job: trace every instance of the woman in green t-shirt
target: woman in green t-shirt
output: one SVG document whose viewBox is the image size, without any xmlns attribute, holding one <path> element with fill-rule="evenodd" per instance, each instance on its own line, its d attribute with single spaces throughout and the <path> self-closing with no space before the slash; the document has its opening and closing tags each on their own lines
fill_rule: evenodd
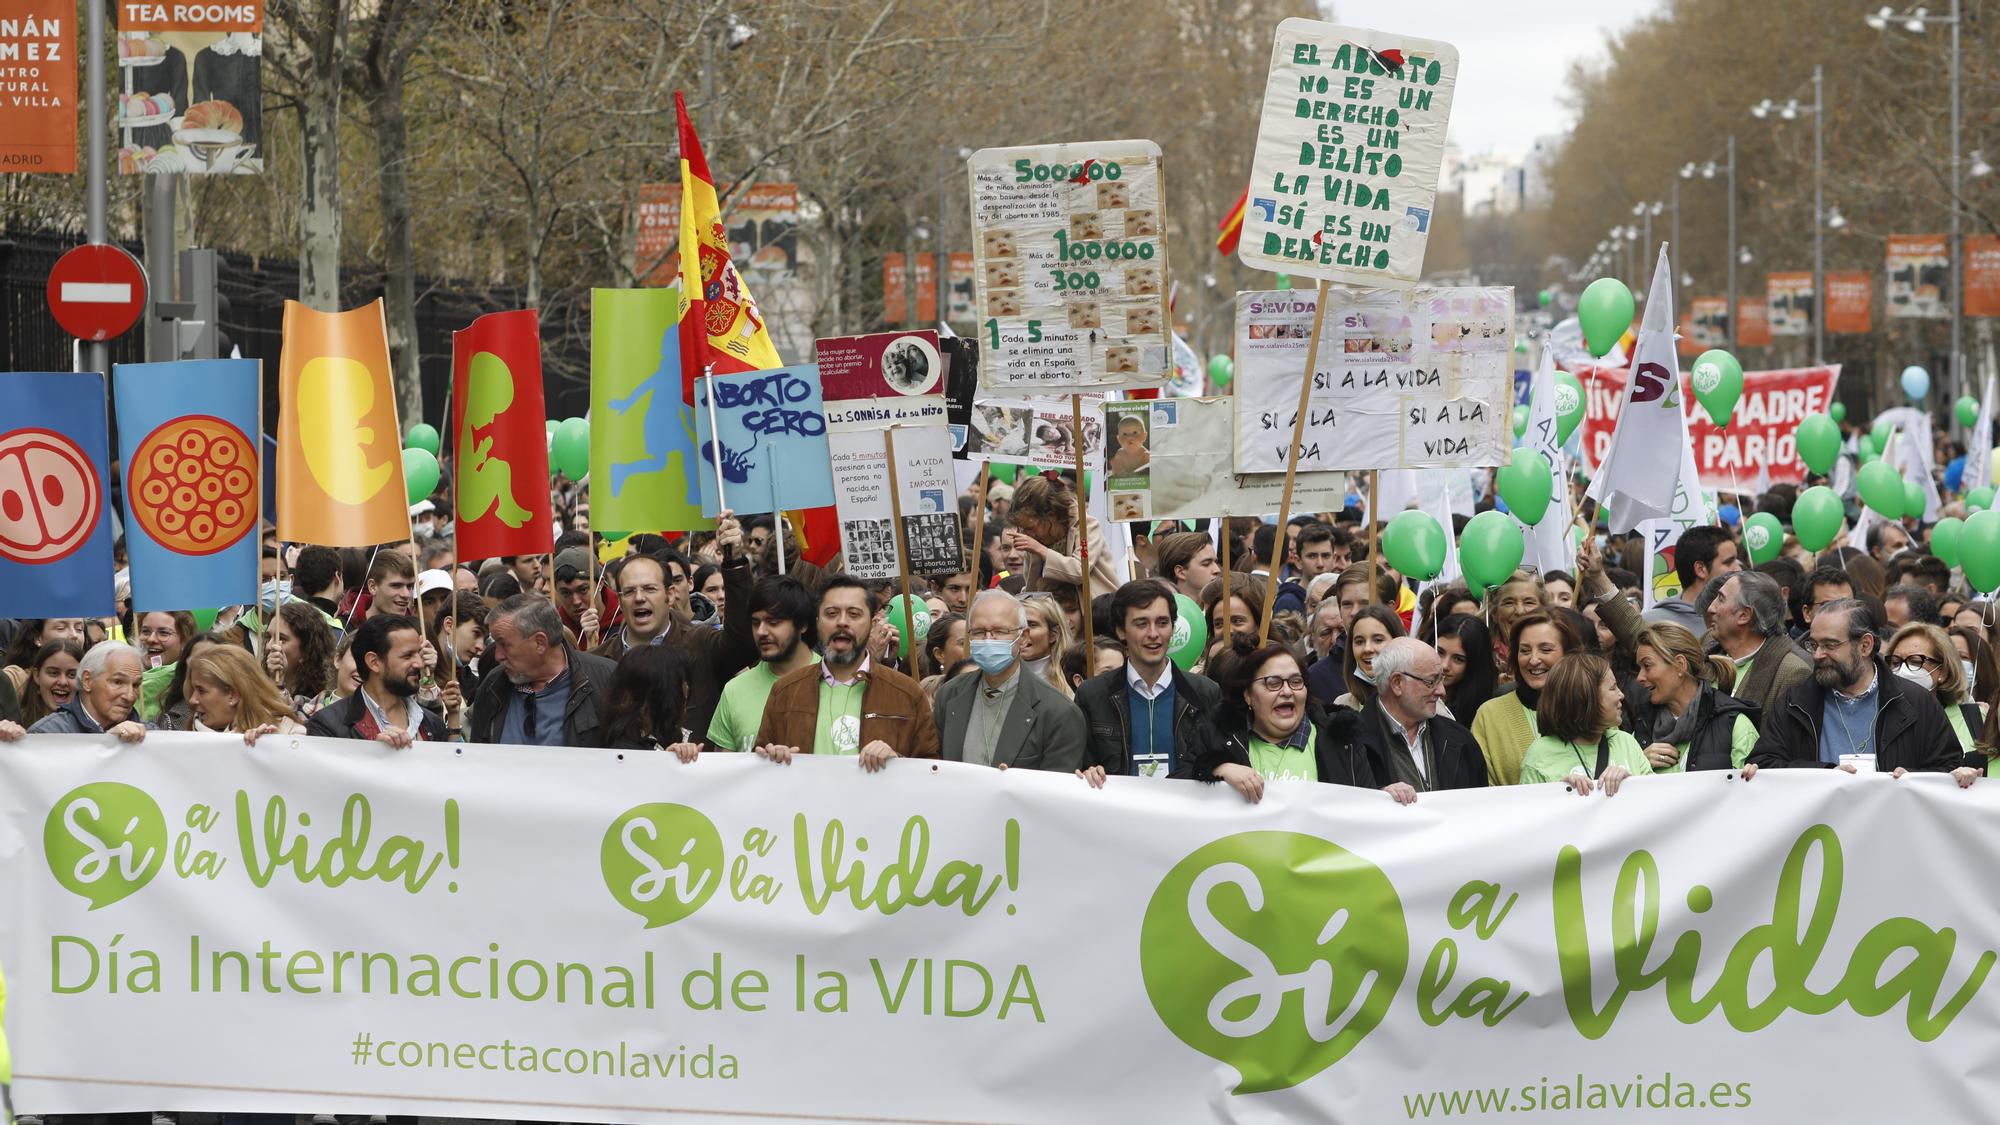
<svg viewBox="0 0 2000 1125">
<path fill-rule="evenodd" d="M 1626 777 L 1654 772 L 1635 738 L 1618 727 L 1623 718 L 1624 697 L 1618 681 L 1604 658 L 1588 653 L 1576 653 L 1563 657 L 1548 674 L 1537 708 L 1540 736 L 1530 745 L 1521 765 L 1521 784 L 1564 781 L 1580 795 L 1587 795 L 1599 785 L 1609 797 Z"/>
<path fill-rule="evenodd" d="M 1977 748 L 1978 733 L 1985 725 L 1984 707 L 1972 700 L 1962 665 L 1948 635 L 1938 626 L 1913 622 L 1904 626 L 1894 634 L 1887 648 L 1887 666 L 1890 672 L 1931 692 L 1944 710 L 1950 727 L 1957 737 L 1962 752 L 1970 753 Z"/>
<path fill-rule="evenodd" d="M 1757 741 L 1756 707 L 1726 693 L 1736 669 L 1732 660 L 1705 655 L 1694 633 L 1674 623 L 1656 623 L 1641 630 L 1636 641 L 1637 683 L 1644 690 L 1631 700 L 1633 732 L 1655 773 L 1669 773 L 1742 768 Z"/>
<path fill-rule="evenodd" d="M 1374 775 L 1353 746 L 1358 713 L 1344 709 L 1310 714 L 1302 667 L 1292 649 L 1275 641 L 1256 648 L 1244 640 L 1211 661 L 1210 669 L 1221 689 L 1222 705 L 1204 721 L 1191 775 L 1197 780 L 1226 782 L 1252 804 L 1260 801 L 1266 781 L 1303 780 L 1375 788 Z"/>
</svg>

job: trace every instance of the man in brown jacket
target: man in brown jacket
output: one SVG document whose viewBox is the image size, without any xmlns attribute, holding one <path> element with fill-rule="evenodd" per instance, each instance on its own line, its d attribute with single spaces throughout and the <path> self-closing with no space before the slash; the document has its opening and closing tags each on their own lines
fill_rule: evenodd
<svg viewBox="0 0 2000 1125">
<path fill-rule="evenodd" d="M 875 665 L 865 649 L 873 616 L 868 590 L 858 579 L 842 574 L 830 578 L 821 590 L 816 625 L 821 661 L 783 676 L 772 688 L 754 745 L 756 753 L 782 765 L 799 753 L 858 755 L 862 768 L 874 773 L 896 757 L 939 758 L 941 745 L 930 707 L 917 682 L 897 671 Z"/>
</svg>

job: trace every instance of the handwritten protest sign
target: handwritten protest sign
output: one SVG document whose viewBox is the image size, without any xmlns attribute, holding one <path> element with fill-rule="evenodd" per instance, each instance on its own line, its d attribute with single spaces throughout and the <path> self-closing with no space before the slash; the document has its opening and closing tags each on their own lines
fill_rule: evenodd
<svg viewBox="0 0 2000 1125">
<path fill-rule="evenodd" d="M 1319 348 L 1298 465 L 1300 471 L 1491 466 L 1507 461 L 1512 380 L 1513 301 L 1510 287 L 1389 290 L 1332 289 Z M 1285 471 L 1316 302 L 1312 291 L 1239 293 L 1236 325 L 1237 389 L 1236 470 L 1242 473 Z"/>
<path fill-rule="evenodd" d="M 713 518 L 726 506 L 740 515 L 818 507 L 834 503 L 826 424 L 817 365 L 799 366 L 710 376 L 696 381 L 696 416 L 703 514 Z M 719 443 L 710 427 L 709 388 L 715 392 L 715 422 L 720 431 Z M 725 497 L 718 497 L 714 460 L 719 455 Z"/>
<path fill-rule="evenodd" d="M 1838 382 L 1839 364 L 1793 369 L 1743 372 L 1744 391 L 1726 430 L 1716 428 L 1703 410 L 1692 410 L 1688 426 L 1695 453 L 1695 465 L 1703 487 L 1722 490 L 1746 485 L 1767 469 L 1771 483 L 1800 483 L 1807 471 L 1796 450 L 1795 431 L 1806 415 L 1828 411 Z M 1621 368 L 1584 368 L 1575 373 L 1586 389 L 1586 413 L 1580 431 L 1585 462 L 1593 474 L 1609 447 L 1629 374 Z M 1683 374 L 1681 402 L 1693 401 L 1688 375 Z"/>
<path fill-rule="evenodd" d="M 1112 433 L 1111 451 L 1104 461 L 1109 509 L 1112 520 L 1185 519 L 1265 514 L 1279 509 L 1285 473 L 1240 474 L 1233 471 L 1233 398 L 1225 396 L 1108 403 L 1104 408 L 1106 428 Z M 1335 512 L 1346 505 L 1346 475 L 1340 472 L 1299 472 L 1293 498 L 1295 510 Z M 1145 428 L 1144 462 L 1133 452 L 1138 436 L 1130 417 Z"/>
<path fill-rule="evenodd" d="M 817 349 L 834 494 L 847 572 L 865 579 L 898 577 L 895 509 L 888 488 L 896 487 L 909 553 L 908 572 L 923 575 L 957 571 L 962 565 L 951 434 L 947 424 L 944 353 L 935 331 L 882 333 L 818 340 Z M 885 434 L 894 426 L 896 461 L 890 465 Z"/>
<path fill-rule="evenodd" d="M 1257 269 L 1312 276 L 1352 285 L 1407 286 L 1419 280 L 1433 211 L 1458 63 L 1457 48 L 1440 42 L 1295 18 L 1280 23 L 1273 48 L 1238 253 L 1243 263 Z"/>
<path fill-rule="evenodd" d="M 1161 152 L 1153 142 L 1129 140 L 980 150 L 968 160 L 975 241 L 975 280 L 984 387 L 1008 395 L 1075 393 L 1092 388 L 1157 385 L 1171 375 Z"/>
</svg>

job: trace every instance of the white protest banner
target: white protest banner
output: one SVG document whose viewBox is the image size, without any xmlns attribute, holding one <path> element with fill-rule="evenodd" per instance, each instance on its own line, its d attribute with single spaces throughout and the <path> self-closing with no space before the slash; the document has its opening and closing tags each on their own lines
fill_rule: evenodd
<svg viewBox="0 0 2000 1125">
<path fill-rule="evenodd" d="M 1409 286 L 1420 280 L 1434 205 L 1458 64 L 1458 51 L 1450 44 L 1297 18 L 1281 21 L 1274 41 L 1238 252 L 1241 262 L 1255 269 L 1303 275 L 1356 286 Z"/>
<path fill-rule="evenodd" d="M 1999 1093 L 2000 1008 L 1989 994 L 2000 920 L 1964 878 L 1999 863 L 2000 784 L 1798 770 L 1631 779 L 1611 798 L 1550 784 L 1423 795 L 1413 807 L 1342 785 L 1273 781 L 1254 807 L 1225 786 L 1115 777 L 1100 791 L 1067 776 L 902 760 L 871 776 L 850 759 L 799 759 L 785 769 L 747 757 L 434 745 L 395 751 L 371 742 L 165 734 L 121 750 L 108 739 L 32 737 L 0 754 L 0 935 L 17 1111 L 38 1114 L 133 1112 L 327 1113 L 657 1123 L 694 1120 L 1263 1121 L 1387 1122 L 1491 1112 L 1515 1120 L 1633 1120 L 1635 1107 L 1752 1122 L 1983 1120 Z M 1869 1065 L 1774 1065 L 1865 1042 Z"/>
<path fill-rule="evenodd" d="M 1985 383 L 1985 393 L 1981 400 L 1980 410 L 1970 436 L 1968 448 L 1972 451 L 1968 456 L 1961 481 L 1961 492 L 1967 492 L 1992 483 L 1992 460 L 1990 452 L 1993 444 L 1994 422 L 1994 407 L 1997 387 L 1995 376 L 1989 376 Z"/>
<path fill-rule="evenodd" d="M 917 575 L 956 572 L 963 564 L 950 430 L 947 423 L 946 373 L 937 333 L 928 330 L 821 339 L 816 344 L 845 571 L 865 579 L 893 578 L 899 576 L 895 513 L 899 502 L 908 550 L 907 571 Z M 886 437 L 893 426 L 896 457 L 891 465 Z"/>
<path fill-rule="evenodd" d="M 1127 140 L 979 150 L 969 159 L 982 384 L 987 390 L 1013 397 L 1129 386 L 1155 386 L 1172 376 L 1167 263 L 1160 150 L 1152 141 Z"/>
<path fill-rule="evenodd" d="M 1568 474 L 1565 470 L 1566 457 L 1561 447 L 1557 400 L 1559 395 L 1574 401 L 1574 391 L 1558 383 L 1554 349 L 1545 347 L 1531 386 L 1528 424 L 1520 449 L 1541 453 L 1549 465 L 1552 502 L 1539 523 L 1527 527 L 1525 561 L 1542 571 L 1574 572 L 1576 543 L 1572 533 L 1573 517 Z"/>
<path fill-rule="evenodd" d="M 1176 398 L 1108 404 L 1106 410 L 1143 411 L 1149 460 L 1144 486 L 1134 485 L 1129 477 L 1113 476 L 1109 500 L 1114 520 L 1219 518 L 1226 516 L 1265 515 L 1280 509 L 1285 473 L 1238 473 L 1233 470 L 1235 396 L 1201 398 Z M 1346 505 L 1347 474 L 1339 472 L 1307 472 L 1302 469 L 1297 477 L 1293 499 L 1295 511 L 1338 511 Z M 1108 417 L 1107 430 L 1117 424 Z M 1119 447 L 1111 443 L 1114 457 Z"/>
<path fill-rule="evenodd" d="M 1510 287 L 1331 290 L 1298 461 L 1299 471 L 1495 466 L 1509 457 L 1513 341 L 1513 295 Z M 1317 299 L 1313 291 L 1239 292 L 1236 325 L 1236 469 L 1242 473 L 1285 471 Z"/>
</svg>

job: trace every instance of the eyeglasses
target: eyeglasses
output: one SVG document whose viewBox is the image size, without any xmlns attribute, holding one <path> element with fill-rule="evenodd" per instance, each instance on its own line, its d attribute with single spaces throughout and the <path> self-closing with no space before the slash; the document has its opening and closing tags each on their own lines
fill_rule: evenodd
<svg viewBox="0 0 2000 1125">
<path fill-rule="evenodd" d="M 1422 685 L 1428 690 L 1435 690 L 1442 682 L 1446 674 L 1442 672 L 1430 677 L 1422 677 L 1409 672 L 1398 673 Z"/>
<path fill-rule="evenodd" d="M 1013 640 L 1023 631 L 1017 628 L 1009 629 L 984 628 L 969 631 L 969 638 L 976 640 Z"/>
<path fill-rule="evenodd" d="M 1802 642 L 1808 652 L 1815 655 L 1835 652 L 1849 644 L 1854 638 L 1850 638 L 1828 641 L 1809 637 Z"/>
<path fill-rule="evenodd" d="M 1266 676 L 1258 678 L 1254 681 L 1268 691 L 1274 693 L 1287 689 L 1295 693 L 1304 690 L 1306 683 L 1305 676 L 1294 674 L 1290 676 Z"/>
<path fill-rule="evenodd" d="M 1933 657 L 1922 655 L 1910 655 L 1902 657 L 1892 657 L 1887 661 L 1892 670 L 1906 668 L 1918 671 L 1922 671 L 1943 666 L 1943 661 Z"/>
<path fill-rule="evenodd" d="M 629 599 L 639 597 L 653 597 L 664 593 L 665 588 L 656 584 L 649 584 L 624 588 L 619 591 L 619 597 Z"/>
</svg>

